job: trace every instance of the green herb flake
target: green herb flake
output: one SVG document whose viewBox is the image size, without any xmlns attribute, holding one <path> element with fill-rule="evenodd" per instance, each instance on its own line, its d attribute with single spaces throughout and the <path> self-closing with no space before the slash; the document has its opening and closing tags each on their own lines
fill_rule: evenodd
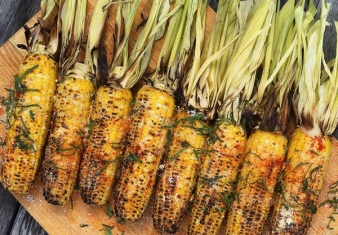
<svg viewBox="0 0 338 235">
<path fill-rule="evenodd" d="M 114 228 L 115 227 L 110 225 L 104 224 L 102 224 L 103 227 L 104 228 L 99 231 L 105 231 L 105 235 L 112 235 L 112 231 Z"/>
<path fill-rule="evenodd" d="M 80 226 L 81 228 L 88 227 L 88 224 L 80 224 Z"/>
<path fill-rule="evenodd" d="M 131 152 L 129 152 L 128 157 L 127 155 L 126 160 L 132 162 L 136 162 L 141 163 L 142 162 L 137 155 Z"/>
<path fill-rule="evenodd" d="M 210 186 L 214 184 L 220 179 L 224 177 L 223 175 L 218 175 L 220 176 L 216 176 L 211 178 L 204 177 L 200 177 L 201 181 L 205 184 L 206 184 Z"/>
<path fill-rule="evenodd" d="M 33 111 L 31 110 L 29 110 L 30 119 L 33 121 L 35 121 L 35 115 Z"/>
<path fill-rule="evenodd" d="M 317 156 L 319 156 L 319 155 L 316 151 L 312 150 L 310 150 L 311 153 Z"/>
<path fill-rule="evenodd" d="M 117 217 L 113 210 L 109 201 L 107 201 L 106 204 L 106 214 L 109 218 L 113 218 L 111 217 L 115 218 L 115 219 L 118 224 L 122 224 L 123 225 L 125 224 L 125 220 L 122 218 Z"/>
</svg>

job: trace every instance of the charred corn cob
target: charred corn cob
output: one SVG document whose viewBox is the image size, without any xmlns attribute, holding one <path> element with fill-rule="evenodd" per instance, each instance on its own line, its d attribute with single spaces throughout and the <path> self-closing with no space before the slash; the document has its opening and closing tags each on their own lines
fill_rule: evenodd
<svg viewBox="0 0 338 235">
<path fill-rule="evenodd" d="M 56 83 L 58 72 L 58 66 L 54 58 L 55 53 L 59 46 L 57 38 L 58 30 L 55 24 L 40 24 L 33 28 L 33 32 L 25 25 L 28 56 L 27 55 L 21 63 L 18 75 L 15 75 L 14 84 L 14 89 L 8 89 L 9 95 L 5 102 L 7 115 L 6 120 L 7 135 L 5 142 L 5 146 L 0 175 L 1 182 L 6 189 L 21 193 L 27 193 L 31 187 L 35 179 L 39 167 L 46 138 L 50 123 L 53 99 L 56 88 Z M 56 22 L 57 5 L 62 6 L 61 1 L 42 1 L 41 6 L 44 22 Z M 55 27 L 54 34 L 49 32 Z"/>
<path fill-rule="evenodd" d="M 101 86 L 96 93 L 96 98 L 93 104 L 93 109 L 90 117 L 92 122 L 88 135 L 89 135 L 80 169 L 80 189 L 82 198 L 85 203 L 101 205 L 105 204 L 111 193 L 116 176 L 116 171 L 121 157 L 123 141 L 129 126 L 129 114 L 131 107 L 132 95 L 129 89 L 112 89 L 108 87 Z"/>
<path fill-rule="evenodd" d="M 85 150 L 84 157 L 80 174 L 80 189 L 82 198 L 86 203 L 102 205 L 106 202 L 110 195 L 115 181 L 118 165 L 123 155 L 122 147 L 125 141 L 126 134 L 130 128 L 130 120 L 129 115 L 132 103 L 132 95 L 130 89 L 142 76 L 145 70 L 150 57 L 153 42 L 155 38 L 150 36 L 157 24 L 157 16 L 161 8 L 159 2 L 153 2 L 157 6 L 151 9 L 148 20 L 141 33 L 131 54 L 128 54 L 128 41 L 133 21 L 141 0 L 135 0 L 127 3 L 120 4 L 118 7 L 117 17 L 117 27 L 122 27 L 114 37 L 117 40 L 113 58 L 110 65 L 109 76 L 106 80 L 106 85 L 101 85 L 97 92 L 93 106 L 93 111 L 90 118 L 99 125 L 95 125 Z"/>
<path fill-rule="evenodd" d="M 190 116 L 187 112 L 180 110 L 175 116 L 176 121 L 175 126 L 170 132 L 170 137 L 168 140 L 169 150 L 165 157 L 165 162 L 164 171 L 160 178 L 156 188 L 153 218 L 155 228 L 170 233 L 175 233 L 178 229 L 189 201 L 192 195 L 196 180 L 201 158 L 204 153 L 204 147 L 206 138 L 205 134 L 201 133 L 203 128 L 208 128 L 205 123 L 201 120 L 201 116 Z"/>
<path fill-rule="evenodd" d="M 58 70 L 57 64 L 49 54 L 41 52 L 37 52 L 28 55 L 21 64 L 15 87 L 13 91 L 12 98 L 15 105 L 13 112 L 9 118 L 9 129 L 7 133 L 5 151 L 1 171 L 1 180 L 4 187 L 9 190 L 26 194 L 34 182 L 39 165 L 48 131 L 51 118 L 51 114 L 54 94 L 56 89 L 56 82 Z M 25 77 L 24 74 L 27 70 L 34 68 Z"/>
<path fill-rule="evenodd" d="M 137 220 L 141 217 L 147 206 L 151 196 L 155 183 L 160 162 L 165 151 L 168 129 L 164 127 L 169 125 L 173 116 L 175 108 L 175 101 L 173 95 L 178 87 L 179 81 L 193 44 L 191 40 L 193 36 L 190 37 L 192 24 L 195 22 L 194 13 L 197 9 L 197 5 L 202 5 L 202 2 L 186 0 L 179 2 L 167 15 L 174 15 L 170 22 L 164 43 L 160 55 L 156 71 L 151 78 L 153 86 L 145 85 L 139 91 L 136 97 L 136 103 L 131 115 L 132 121 L 131 129 L 128 134 L 122 167 L 120 176 L 115 193 L 115 209 L 118 216 L 128 220 Z M 164 1 L 154 1 L 153 4 L 156 3 L 153 7 L 160 3 L 165 10 L 166 5 Z M 183 44 L 182 38 L 186 39 Z"/>
<path fill-rule="evenodd" d="M 176 120 L 170 128 L 167 140 L 164 171 L 159 179 L 155 194 L 155 202 L 153 214 L 153 224 L 156 229 L 170 233 L 175 233 L 178 229 L 192 195 L 196 180 L 198 171 L 203 153 L 208 128 L 207 124 L 201 119 L 205 116 L 201 114 L 191 114 L 191 111 L 185 110 L 184 104 L 182 107 L 178 108 L 174 119 Z M 173 58 L 175 58 L 173 62 L 168 61 L 169 65 L 172 64 L 168 70 L 168 80 L 171 84 L 171 88 L 174 92 L 179 83 L 178 77 L 184 76 L 183 66 L 187 57 L 192 49 L 192 42 L 195 41 L 195 56 L 198 56 L 203 44 L 205 24 L 206 1 L 176 1 L 176 5 L 184 4 L 181 14 L 177 14 L 171 19 L 166 38 L 164 43 L 164 47 L 170 43 L 175 45 L 172 50 L 162 50 L 160 61 L 165 62 L 165 58 L 169 55 Z M 175 25 L 179 25 L 178 35 L 182 32 L 184 40 L 181 43 L 181 38 L 177 36 L 175 29 Z M 176 44 L 182 43 L 176 56 L 175 55 Z M 194 31 L 200 32 L 195 34 Z M 191 66 L 196 67 L 197 65 Z"/>
<path fill-rule="evenodd" d="M 43 165 L 43 182 L 44 186 L 43 193 L 46 200 L 50 203 L 60 205 L 67 203 L 73 190 L 77 176 L 83 147 L 82 141 L 83 137 L 82 132 L 86 126 L 91 106 L 91 101 L 94 94 L 94 86 L 91 79 L 90 73 L 80 75 L 79 71 L 88 71 L 88 66 L 81 64 L 76 64 L 78 71 L 63 78 L 58 87 L 55 97 L 51 129 L 45 152 L 45 159 Z"/>
<path fill-rule="evenodd" d="M 246 133 L 243 127 L 232 124 L 224 120 L 220 122 L 217 130 L 213 137 L 215 142 L 208 146 L 209 152 L 205 154 L 200 171 L 197 186 L 197 190 L 194 197 L 194 201 L 191 213 L 191 218 L 188 229 L 188 234 L 217 234 L 226 213 L 235 197 L 234 191 L 237 177 L 242 160 L 242 157 L 246 140 Z M 209 142 L 211 140 L 209 136 Z"/>
<path fill-rule="evenodd" d="M 274 1 L 266 0 L 256 2 L 254 6 L 252 1 L 242 1 L 237 5 L 233 5 L 234 2 L 220 1 L 224 4 L 227 3 L 233 11 L 238 11 L 239 15 L 234 15 L 229 22 L 227 30 L 224 35 L 231 35 L 231 40 L 226 43 L 225 48 L 231 45 L 231 50 L 215 61 L 215 65 L 211 66 L 208 76 L 212 79 L 212 74 L 217 73 L 213 87 L 208 96 L 212 102 L 207 102 L 209 115 L 212 117 L 217 109 L 219 119 L 214 127 L 217 133 L 211 132 L 208 139 L 210 153 L 206 156 L 202 163 L 202 167 L 198 182 L 188 230 L 188 234 L 217 234 L 221 226 L 222 221 L 226 214 L 237 197 L 235 192 L 235 188 L 239 171 L 243 158 L 246 141 L 246 134 L 245 127 L 241 125 L 242 121 L 242 113 L 246 105 L 245 101 L 251 98 L 255 76 L 251 76 L 257 70 L 257 65 L 261 63 L 261 58 L 265 49 L 265 42 L 268 34 L 267 34 L 274 10 Z M 200 98 L 197 102 L 203 107 L 203 102 L 204 96 L 198 95 L 208 91 L 208 84 L 202 78 L 194 93 Z M 190 101 L 193 105 L 196 101 L 192 98 Z M 224 61 L 227 65 L 225 69 L 222 66 Z M 234 13 L 230 11 L 226 13 L 230 15 Z M 249 54 L 244 55 L 244 51 Z"/>
<path fill-rule="evenodd" d="M 310 135 L 300 128 L 297 128 L 292 136 L 287 154 L 287 161 L 285 170 L 281 176 L 280 195 L 279 199 L 275 203 L 272 224 L 272 234 L 305 234 L 312 216 L 316 211 L 316 204 L 323 182 L 325 171 L 331 152 L 331 142 L 328 136 L 318 137 Z"/>
<path fill-rule="evenodd" d="M 227 224 L 226 234 L 260 234 L 263 232 L 263 228 L 272 204 L 272 197 L 279 173 L 283 165 L 287 143 L 287 139 L 283 136 L 279 134 L 257 130 L 249 136 L 245 149 L 245 154 L 241 171 L 236 191 L 237 193 L 236 199 L 232 206 L 228 217 Z"/>
<path fill-rule="evenodd" d="M 322 0 L 321 9 L 320 20 L 314 21 L 314 12 L 308 12 L 307 17 L 303 22 L 311 22 L 308 27 L 298 27 L 298 33 L 304 37 L 304 54 L 303 66 L 300 77 L 296 80 L 297 92 L 295 93 L 296 115 L 301 126 L 295 130 L 290 141 L 290 145 L 287 154 L 285 168 L 280 177 L 280 181 L 278 198 L 274 204 L 272 216 L 272 234 L 306 234 L 308 228 L 313 214 L 316 213 L 316 208 L 317 201 L 323 182 L 327 164 L 331 153 L 331 143 L 328 135 L 332 134 L 337 125 L 338 103 L 338 78 L 337 74 L 338 68 L 338 62 L 336 59 L 332 64 L 326 65 L 321 63 L 324 63 L 322 48 L 325 28 L 327 23 L 326 19 L 329 11 L 329 5 Z M 321 67 L 328 67 L 332 65 L 331 71 L 328 75 L 325 70 L 323 72 Z M 338 44 L 336 50 L 338 52 Z"/>
<path fill-rule="evenodd" d="M 89 114 L 91 110 L 91 105 L 95 90 L 94 81 L 94 65 L 98 63 L 94 53 L 86 53 L 84 63 L 76 62 L 79 48 L 81 44 L 86 14 L 86 9 L 87 1 L 81 0 L 75 2 L 69 0 L 67 5 L 69 8 L 63 16 L 65 17 L 64 22 L 68 22 L 68 18 L 76 17 L 73 27 L 69 27 L 62 35 L 72 35 L 75 45 L 66 61 L 63 65 L 62 72 L 63 77 L 58 87 L 55 99 L 53 110 L 52 124 L 45 152 L 45 158 L 43 164 L 43 193 L 47 202 L 57 205 L 63 205 L 70 201 L 70 198 L 74 188 L 76 181 L 83 149 L 83 142 L 85 129 L 88 125 Z M 99 0 L 96 4 L 91 21 L 88 34 L 86 51 L 93 51 L 93 48 L 97 48 L 105 20 L 106 12 L 103 7 L 107 4 L 107 0 Z M 67 37 L 62 40 L 62 48 L 66 48 L 69 40 Z"/>
<path fill-rule="evenodd" d="M 321 68 L 330 65 L 323 65 L 323 37 L 325 28 L 327 23 L 326 19 L 329 11 L 329 4 L 322 1 L 321 7 L 320 20 L 314 20 L 314 16 L 315 12 L 307 12 L 307 18 L 304 20 L 311 24 L 302 27 L 298 27 L 297 33 L 304 38 L 303 59 L 301 75 L 296 79 L 297 91 L 295 94 L 296 116 L 301 126 L 295 130 L 290 141 L 290 145 L 287 154 L 285 168 L 280 177 L 279 193 L 273 208 L 271 223 L 272 227 L 271 234 L 306 234 L 308 228 L 313 214 L 316 213 L 316 209 L 317 199 L 321 189 L 323 182 L 327 164 L 331 153 L 331 143 L 329 137 L 337 126 L 338 78 L 337 74 L 338 64 L 337 59 L 332 63 L 333 67 L 329 76 L 325 70 L 321 72 Z"/>
<path fill-rule="evenodd" d="M 169 125 L 174 112 L 174 100 L 172 96 L 165 92 L 149 86 L 143 86 L 136 95 L 136 102 L 133 108 L 131 118 L 132 118 L 130 131 L 128 133 L 123 161 L 119 178 L 115 191 L 115 209 L 117 216 L 129 220 L 138 220 L 142 215 L 147 206 L 155 184 L 158 168 L 165 150 L 164 148 L 168 131 L 164 126 Z"/>
</svg>

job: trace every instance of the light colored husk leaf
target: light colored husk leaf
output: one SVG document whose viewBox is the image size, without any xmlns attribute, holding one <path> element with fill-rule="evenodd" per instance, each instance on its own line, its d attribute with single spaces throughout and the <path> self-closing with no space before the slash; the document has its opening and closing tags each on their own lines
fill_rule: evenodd
<svg viewBox="0 0 338 235">
<path fill-rule="evenodd" d="M 129 1 L 123 4 L 119 4 L 116 16 L 116 35 L 114 36 L 115 42 L 115 46 L 112 59 L 109 66 L 109 72 L 111 77 L 118 77 L 118 78 L 122 77 L 126 70 L 128 65 L 129 49 L 128 51 L 130 33 L 137 11 L 140 4 L 141 0 L 135 0 L 133 1 Z"/>
<path fill-rule="evenodd" d="M 297 103 L 297 115 L 302 126 L 306 129 L 309 134 L 316 136 L 320 136 L 324 134 L 323 125 L 320 120 L 329 110 L 327 108 L 328 104 L 325 96 L 330 96 L 324 93 L 329 92 L 325 83 L 321 83 L 322 67 L 322 62 L 325 64 L 323 56 L 323 41 L 325 28 L 327 25 L 326 19 L 329 11 L 330 5 L 322 1 L 320 19 L 310 26 L 306 36 L 304 33 L 304 64 L 299 81 Z"/>
<path fill-rule="evenodd" d="M 324 62 L 324 69 L 323 74 L 321 79 L 322 83 L 319 90 L 319 104 L 317 110 L 321 114 L 319 122 L 324 135 L 331 135 L 337 127 L 338 121 L 338 61 L 336 58 L 330 61 L 327 66 Z M 336 47 L 336 55 L 338 51 L 338 40 L 337 38 Z M 338 31 L 338 23 L 335 21 L 335 27 Z"/>
<path fill-rule="evenodd" d="M 67 60 L 65 53 L 66 53 L 68 47 L 72 37 L 73 30 L 73 26 L 78 24 L 83 25 L 79 22 L 74 22 L 75 18 L 75 12 L 77 9 L 77 1 L 71 0 L 65 0 L 65 2 L 62 8 L 61 13 L 61 40 L 60 59 L 60 63 L 62 63 Z M 64 67 L 68 67 L 65 62 Z"/>
<path fill-rule="evenodd" d="M 201 68 L 198 71 L 190 72 L 190 75 L 185 78 L 183 82 L 183 89 L 185 98 L 188 100 L 189 104 L 198 109 L 209 109 L 212 97 L 217 91 L 220 82 L 216 79 L 222 76 L 225 67 L 226 69 L 229 55 L 232 50 L 233 43 L 238 36 L 238 24 L 237 20 L 238 14 L 237 10 L 239 2 L 238 0 L 234 1 L 225 0 L 221 0 L 218 5 L 218 9 L 214 26 L 210 35 L 203 49 L 202 54 L 198 60 Z M 246 6 L 250 1 L 240 2 Z M 196 65 L 194 69 L 197 69 Z"/>
<path fill-rule="evenodd" d="M 249 15 L 248 21 L 245 27 L 244 32 L 236 42 L 228 66 L 216 97 L 217 100 L 223 104 L 219 112 L 221 116 L 234 118 L 236 122 L 240 122 L 241 118 L 241 112 L 237 109 L 243 109 L 248 100 L 247 99 L 252 96 L 254 81 L 256 76 L 256 72 L 258 68 L 263 62 L 266 49 L 266 43 L 268 35 L 275 12 L 276 6 L 275 1 L 267 0 L 260 1 L 257 1 Z M 240 101 L 237 107 L 232 104 L 235 99 L 239 99 Z M 236 116 L 232 115 L 235 113 L 239 114 Z M 215 104 L 217 102 L 211 102 Z"/>
<path fill-rule="evenodd" d="M 122 77 L 115 80 L 116 83 L 125 88 L 129 88 L 133 87 L 142 76 L 146 69 L 147 69 L 149 60 L 150 60 L 152 48 L 154 42 L 162 37 L 165 31 L 166 22 L 174 15 L 175 15 L 181 6 L 175 7 L 170 11 L 170 2 L 167 0 L 162 0 L 160 1 L 153 1 L 153 3 L 150 14 L 147 20 L 147 22 L 138 38 L 138 39 L 129 57 L 128 62 L 128 67 L 125 73 Z"/>
<path fill-rule="evenodd" d="M 57 52 L 59 45 L 58 35 L 61 29 L 60 20 L 61 8 L 63 4 L 63 1 L 59 0 L 54 1 L 50 0 L 42 0 L 41 3 L 42 18 L 38 18 L 38 25 L 34 29 L 26 40 L 27 44 L 27 48 L 30 53 L 37 52 L 41 51 L 49 54 L 52 56 Z"/>
<path fill-rule="evenodd" d="M 196 39 L 196 35 L 200 36 L 204 33 L 205 25 L 205 17 L 207 1 L 200 1 L 187 0 L 176 2 L 176 5 L 183 4 L 183 9 L 171 19 L 169 25 L 166 37 L 159 58 L 156 72 L 152 78 L 155 87 L 165 90 L 172 94 L 178 89 L 180 82 L 184 75 L 184 71 L 183 71 Z M 203 32 L 196 33 L 196 25 L 200 23 L 199 28 Z"/>
<path fill-rule="evenodd" d="M 105 23 L 106 17 L 108 12 L 108 8 L 106 6 L 110 4 L 112 0 L 98 0 L 93 11 L 91 18 L 91 20 L 88 31 L 87 41 L 85 54 L 84 63 L 90 66 L 92 69 L 93 74 L 97 74 L 98 60 L 98 49 Z"/>
</svg>

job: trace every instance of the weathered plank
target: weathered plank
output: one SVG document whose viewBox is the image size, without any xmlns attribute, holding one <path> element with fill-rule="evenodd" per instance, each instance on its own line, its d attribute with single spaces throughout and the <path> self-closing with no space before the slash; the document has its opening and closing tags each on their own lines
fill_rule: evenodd
<svg viewBox="0 0 338 235">
<path fill-rule="evenodd" d="M 17 216 L 14 222 L 14 224 L 11 230 L 10 235 L 48 235 L 46 231 L 39 225 L 37 223 L 33 217 L 22 207 L 20 206 Z"/>
<path fill-rule="evenodd" d="M 28 1 L 24 0 L 0 0 L 0 47 L 4 43 L 24 24 L 35 14 L 37 13 L 40 8 L 40 0 L 32 0 Z"/>
<path fill-rule="evenodd" d="M 3 188 L 1 184 L 0 185 L 0 228 L 1 234 L 9 234 L 10 231 L 16 217 L 20 205 L 16 199 L 7 191 Z"/>
</svg>

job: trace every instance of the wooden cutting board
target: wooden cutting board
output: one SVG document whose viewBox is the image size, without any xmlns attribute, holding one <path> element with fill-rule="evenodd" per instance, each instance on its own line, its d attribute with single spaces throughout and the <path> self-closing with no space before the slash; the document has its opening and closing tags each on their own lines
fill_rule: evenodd
<svg viewBox="0 0 338 235">
<path fill-rule="evenodd" d="M 106 230 L 105 225 L 109 226 L 113 226 L 112 234 L 141 235 L 150 235 L 161 234 L 153 228 L 151 215 L 152 211 L 152 203 L 140 221 L 134 222 L 127 222 L 124 225 L 119 223 L 113 218 L 109 218 L 106 214 L 106 206 L 89 206 L 82 202 L 79 192 L 75 191 L 72 198 L 72 202 L 65 206 L 56 206 L 46 203 L 42 195 L 42 190 L 41 183 L 37 182 L 36 186 L 26 195 L 13 194 L 17 199 L 25 208 L 40 224 L 50 235 L 76 235 L 81 234 L 85 235 L 106 234 Z M 4 88 L 13 86 L 13 75 L 17 73 L 20 62 L 26 54 L 26 50 L 18 49 L 17 44 L 24 44 L 25 41 L 23 29 L 21 29 L 0 48 L 0 97 L 5 94 Z M 327 206 L 319 208 L 317 213 L 314 217 L 308 234 L 324 234 L 331 235 L 338 234 L 338 222 L 331 223 L 330 226 L 333 230 L 326 228 L 329 221 L 328 217 L 332 215 L 333 210 Z M 327 192 L 331 184 L 338 179 L 338 147 L 338 142 L 333 138 L 333 151 L 326 177 L 323 190 L 320 196 L 319 203 L 327 199 Z M 151 6 L 150 1 L 146 3 L 142 1 L 141 6 L 137 15 L 131 36 L 130 44 L 133 46 L 137 38 L 139 31 L 136 30 L 137 25 L 142 22 L 141 11 L 145 16 L 149 11 Z M 106 35 L 104 36 L 106 40 L 108 49 L 112 47 L 111 33 L 114 32 L 114 8 L 111 8 L 111 13 L 105 29 Z M 208 8 L 207 15 L 207 30 L 206 34 L 208 35 L 215 19 L 215 14 L 211 8 Z M 157 42 L 153 51 L 153 55 L 150 64 L 151 69 L 155 67 L 160 48 L 161 42 Z M 186 215 L 180 228 L 177 234 L 181 235 L 186 234 L 188 215 Z M 3 140 L 5 136 L 5 129 L 2 123 L 0 125 L 0 136 Z M 92 11 L 94 0 L 89 0 L 88 10 L 89 16 Z M 28 25 L 32 27 L 40 13 L 39 13 L 29 21 Z M 3 119 L 5 115 L 4 107 L 0 107 L 0 119 Z M 4 151 L 0 148 L 0 155 Z"/>
</svg>

